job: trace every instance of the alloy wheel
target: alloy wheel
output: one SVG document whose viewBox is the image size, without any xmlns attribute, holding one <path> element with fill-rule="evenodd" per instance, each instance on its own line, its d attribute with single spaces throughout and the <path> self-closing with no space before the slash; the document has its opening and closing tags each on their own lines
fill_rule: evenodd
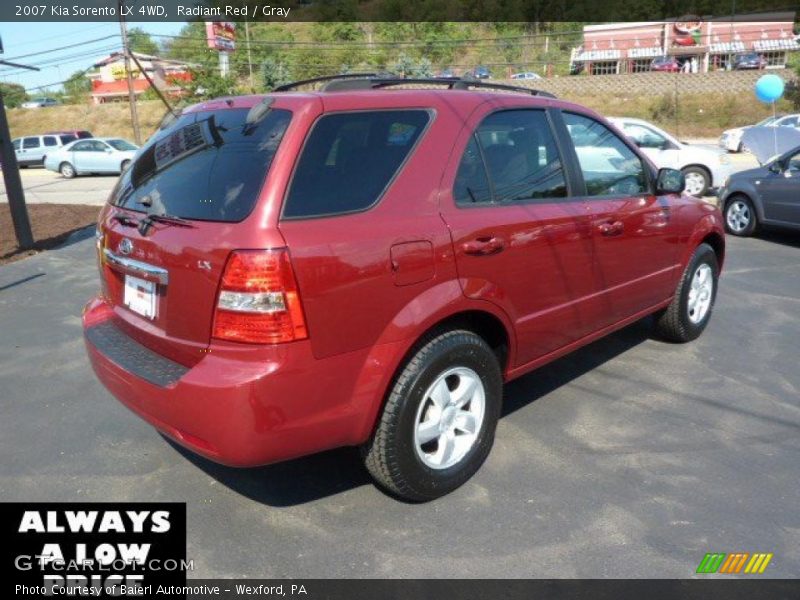
<svg viewBox="0 0 800 600">
<path fill-rule="evenodd" d="M 426 466 L 433 469 L 446 469 L 459 463 L 469 452 L 475 444 L 482 426 L 485 413 L 486 398 L 483 383 L 476 372 L 466 367 L 454 367 L 439 375 L 426 391 L 417 411 L 414 433 L 414 443 L 417 455 Z"/>
</svg>

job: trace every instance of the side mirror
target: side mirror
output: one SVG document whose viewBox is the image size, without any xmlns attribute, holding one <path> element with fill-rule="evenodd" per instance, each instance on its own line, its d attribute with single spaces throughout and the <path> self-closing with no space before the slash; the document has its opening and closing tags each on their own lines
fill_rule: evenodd
<svg viewBox="0 0 800 600">
<path fill-rule="evenodd" d="M 656 186 L 656 195 L 681 193 L 685 187 L 685 178 L 682 172 L 675 169 L 663 168 L 658 171 Z"/>
</svg>

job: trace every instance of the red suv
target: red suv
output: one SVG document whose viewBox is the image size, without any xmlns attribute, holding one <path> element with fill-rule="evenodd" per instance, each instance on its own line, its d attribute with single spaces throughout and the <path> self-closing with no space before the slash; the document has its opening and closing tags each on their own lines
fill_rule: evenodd
<svg viewBox="0 0 800 600">
<path fill-rule="evenodd" d="M 346 445 L 362 446 L 367 468 L 383 487 L 406 500 L 428 500 L 450 492 L 474 474 L 488 455 L 501 409 L 503 384 L 645 316 L 655 314 L 658 330 L 670 340 L 689 341 L 701 334 L 710 319 L 725 249 L 721 215 L 716 207 L 680 193 L 684 185 L 680 171 L 657 170 L 621 132 L 591 110 L 535 92 L 474 81 L 430 80 L 444 89 L 396 89 L 409 80 L 334 79 L 313 92 L 276 91 L 270 95 L 224 98 L 192 106 L 152 137 L 119 180 L 99 218 L 97 244 L 102 292 L 85 307 L 83 318 L 87 350 L 97 376 L 119 400 L 170 438 L 209 459 L 233 466 L 262 465 Z"/>
</svg>

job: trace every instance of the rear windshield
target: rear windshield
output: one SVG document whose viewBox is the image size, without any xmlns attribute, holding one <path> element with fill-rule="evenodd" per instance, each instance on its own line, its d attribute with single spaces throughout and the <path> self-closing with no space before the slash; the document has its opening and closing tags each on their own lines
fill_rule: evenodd
<svg viewBox="0 0 800 600">
<path fill-rule="evenodd" d="M 182 115 L 169 127 L 156 133 L 140 151 L 131 167 L 121 177 L 112 193 L 111 203 L 133 210 L 199 220 L 233 222 L 242 220 L 251 212 L 272 160 L 291 118 L 290 111 L 273 109 L 247 123 L 248 109 L 226 109 Z"/>
<path fill-rule="evenodd" d="M 410 154 L 430 118 L 428 110 L 387 110 L 337 113 L 324 116 L 318 120 L 308 138 L 294 174 L 283 212 L 283 218 L 298 218 L 344 214 L 364 210 L 376 203 Z"/>
</svg>

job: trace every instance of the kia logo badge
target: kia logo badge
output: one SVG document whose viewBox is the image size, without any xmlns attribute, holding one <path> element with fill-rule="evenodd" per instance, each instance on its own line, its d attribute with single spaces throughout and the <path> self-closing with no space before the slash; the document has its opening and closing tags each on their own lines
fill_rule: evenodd
<svg viewBox="0 0 800 600">
<path fill-rule="evenodd" d="M 119 244 L 118 248 L 119 252 L 125 255 L 129 255 L 133 250 L 133 244 L 131 240 L 127 238 L 123 238 Z"/>
</svg>

